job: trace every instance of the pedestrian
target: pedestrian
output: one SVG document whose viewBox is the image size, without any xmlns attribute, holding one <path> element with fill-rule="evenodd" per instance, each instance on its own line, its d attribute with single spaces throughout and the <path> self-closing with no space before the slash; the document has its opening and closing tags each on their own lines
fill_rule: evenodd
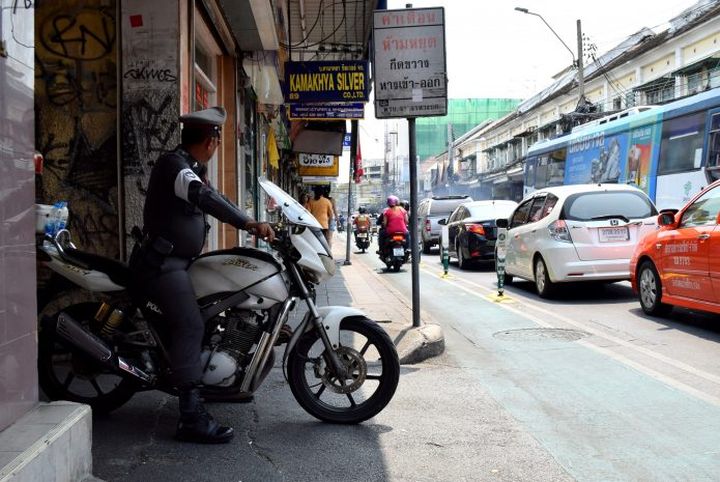
<svg viewBox="0 0 720 482">
<path fill-rule="evenodd" d="M 332 206 L 333 216 L 329 223 L 329 234 L 328 243 L 332 248 L 332 242 L 334 233 L 337 228 L 337 221 L 338 217 L 336 203 L 333 197 L 330 196 L 330 186 L 327 186 L 324 191 L 324 196 L 330 201 Z"/>
<path fill-rule="evenodd" d="M 330 238 L 329 223 L 334 215 L 332 204 L 330 200 L 323 195 L 325 189 L 321 186 L 317 185 L 313 187 L 314 197 L 308 200 L 306 208 L 316 219 L 320 224 L 328 244 L 330 244 Z"/>
<path fill-rule="evenodd" d="M 253 220 L 209 185 L 206 179 L 207 165 L 220 143 L 222 127 L 226 119 L 225 108 L 213 107 L 179 117 L 182 123 L 181 144 L 171 151 L 160 156 L 151 171 L 143 212 L 144 222 L 142 243 L 136 245 L 129 260 L 134 282 L 139 292 L 158 307 L 168 324 L 169 344 L 170 378 L 179 395 L 179 419 L 175 438 L 185 441 L 208 443 L 228 442 L 233 436 L 233 428 L 219 425 L 205 409 L 201 400 L 200 386 L 203 369 L 200 358 L 205 326 L 187 270 L 192 259 L 199 255 L 203 249 L 209 225 L 206 218 L 208 214 L 239 229 L 248 230 L 269 241 L 274 240 L 274 233 L 270 225 Z"/>
</svg>

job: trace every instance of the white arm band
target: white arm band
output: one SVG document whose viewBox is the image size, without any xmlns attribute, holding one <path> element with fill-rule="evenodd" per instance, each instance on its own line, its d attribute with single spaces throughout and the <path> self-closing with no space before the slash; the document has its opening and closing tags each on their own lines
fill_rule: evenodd
<svg viewBox="0 0 720 482">
<path fill-rule="evenodd" d="M 202 183 L 201 179 L 189 168 L 185 168 L 179 172 L 175 180 L 174 187 L 174 191 L 176 196 L 186 201 L 186 202 L 190 202 L 188 193 L 191 182 L 196 181 Z"/>
</svg>

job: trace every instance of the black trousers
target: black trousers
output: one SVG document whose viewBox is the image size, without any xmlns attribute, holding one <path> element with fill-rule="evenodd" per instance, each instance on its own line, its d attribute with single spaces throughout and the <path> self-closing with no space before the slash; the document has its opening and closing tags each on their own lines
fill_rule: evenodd
<svg viewBox="0 0 720 482">
<path fill-rule="evenodd" d="M 200 357 L 202 341 L 204 334 L 204 322 L 196 300 L 196 296 L 187 269 L 191 260 L 184 258 L 159 256 L 149 248 L 138 248 L 133 253 L 130 263 L 137 289 L 160 309 L 167 324 L 169 339 L 169 354 L 172 371 L 172 383 L 177 386 L 200 383 L 202 375 Z"/>
</svg>

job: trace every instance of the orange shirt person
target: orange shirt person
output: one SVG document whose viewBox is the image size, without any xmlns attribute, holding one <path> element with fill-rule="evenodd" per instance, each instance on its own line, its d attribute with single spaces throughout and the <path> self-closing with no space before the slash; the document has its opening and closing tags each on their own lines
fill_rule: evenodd
<svg viewBox="0 0 720 482">
<path fill-rule="evenodd" d="M 317 220 L 321 225 L 323 233 L 330 244 L 329 222 L 334 216 L 334 211 L 331 201 L 322 195 L 322 188 L 316 187 L 314 191 L 314 198 L 308 201 L 305 207 Z"/>
</svg>

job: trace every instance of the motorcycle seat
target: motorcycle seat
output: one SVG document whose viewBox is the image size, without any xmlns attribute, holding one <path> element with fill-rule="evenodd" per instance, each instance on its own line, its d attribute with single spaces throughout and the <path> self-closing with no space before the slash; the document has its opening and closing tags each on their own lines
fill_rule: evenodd
<svg viewBox="0 0 720 482">
<path fill-rule="evenodd" d="M 111 280 L 118 285 L 126 287 L 130 284 L 131 274 L 129 267 L 123 262 L 113 259 L 67 247 L 63 250 L 67 261 L 87 269 L 99 271 L 108 275 Z"/>
</svg>

